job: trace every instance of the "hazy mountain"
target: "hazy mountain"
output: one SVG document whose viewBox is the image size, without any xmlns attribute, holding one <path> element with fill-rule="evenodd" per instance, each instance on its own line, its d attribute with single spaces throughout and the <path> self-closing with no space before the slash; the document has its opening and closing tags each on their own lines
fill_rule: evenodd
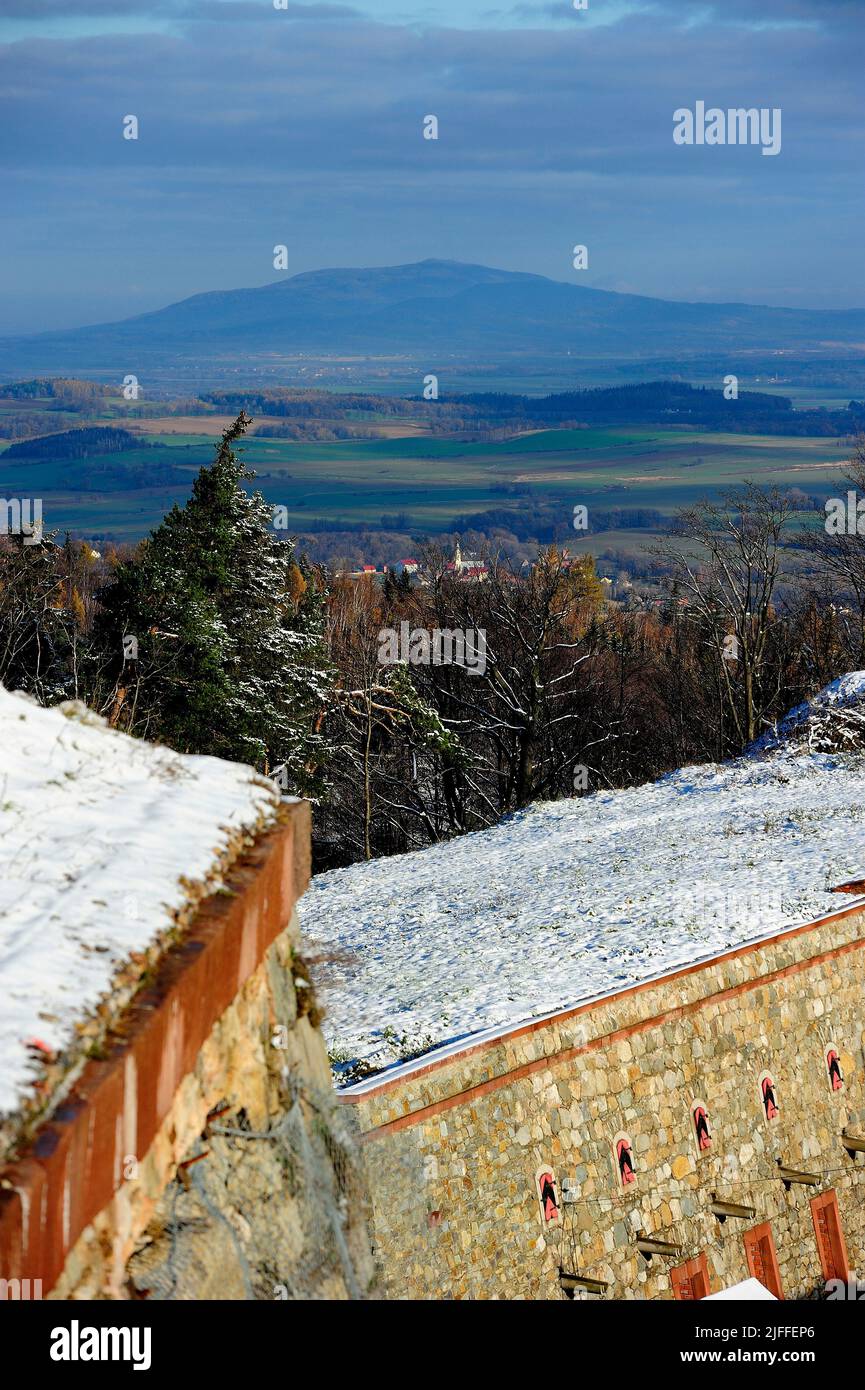
<svg viewBox="0 0 865 1390">
<path fill-rule="evenodd" d="M 198 364 L 230 357 L 241 363 L 260 355 L 348 353 L 371 357 L 398 354 L 435 358 L 481 354 L 488 360 L 516 353 L 531 359 L 569 353 L 576 357 L 631 357 L 762 349 L 862 349 L 865 344 L 865 309 L 819 311 L 736 304 L 681 303 L 595 289 L 538 276 L 440 260 L 427 260 L 416 264 L 372 269 L 335 269 L 307 272 L 257 288 L 202 293 L 150 313 L 111 324 L 0 341 L 0 369 L 6 373 L 27 370 L 46 373 L 63 366 L 133 372 L 144 363 L 193 360 Z"/>
</svg>

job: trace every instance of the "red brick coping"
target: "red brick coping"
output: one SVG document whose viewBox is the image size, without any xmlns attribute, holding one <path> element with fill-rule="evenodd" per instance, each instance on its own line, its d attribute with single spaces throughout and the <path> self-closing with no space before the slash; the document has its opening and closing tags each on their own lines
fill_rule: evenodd
<svg viewBox="0 0 865 1390">
<path fill-rule="evenodd" d="M 74 1088 L 36 1132 L 24 1156 L 0 1170 L 0 1278 L 41 1280 L 44 1294 L 55 1285 L 78 1238 L 123 1184 L 122 1159 L 126 1153 L 144 1157 L 169 1111 L 182 1079 L 194 1069 L 201 1047 L 246 980 L 255 972 L 271 944 L 285 927 L 309 879 L 310 807 L 302 802 L 286 806 L 279 825 L 263 834 L 230 871 L 227 892 L 216 893 L 202 902 L 187 933 L 163 956 L 152 983 L 138 993 L 109 1039 L 107 1059 L 88 1061 Z"/>
</svg>

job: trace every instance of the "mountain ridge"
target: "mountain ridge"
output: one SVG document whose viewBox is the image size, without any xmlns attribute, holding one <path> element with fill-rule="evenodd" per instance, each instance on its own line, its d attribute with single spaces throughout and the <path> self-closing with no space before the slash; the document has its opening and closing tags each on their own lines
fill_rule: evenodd
<svg viewBox="0 0 865 1390">
<path fill-rule="evenodd" d="M 178 361 L 194 353 L 199 360 L 272 354 L 343 353 L 372 357 L 402 354 L 461 357 L 475 354 L 590 357 L 625 354 L 650 358 L 670 353 L 831 348 L 865 353 L 865 308 L 813 310 L 729 302 L 711 303 L 659 299 L 559 281 L 531 273 L 432 258 L 420 262 L 372 268 L 338 267 L 308 271 L 251 288 L 203 291 L 144 314 L 70 330 L 0 338 L 0 367 L 19 359 L 22 367 L 37 359 L 49 370 L 53 355 L 116 362 L 118 352 Z"/>
</svg>

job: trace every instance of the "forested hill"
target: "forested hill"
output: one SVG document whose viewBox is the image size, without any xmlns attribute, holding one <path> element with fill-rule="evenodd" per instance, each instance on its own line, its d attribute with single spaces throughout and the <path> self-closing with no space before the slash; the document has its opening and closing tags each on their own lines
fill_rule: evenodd
<svg viewBox="0 0 865 1390">
<path fill-rule="evenodd" d="M 146 441 L 122 428 L 109 426 L 75 429 L 19 441 L 10 445 L 3 455 L 4 460 L 35 460 L 78 459 L 151 447 Z"/>
<path fill-rule="evenodd" d="M 557 393 L 539 397 L 508 393 L 442 394 L 436 402 L 366 393 L 335 394 L 329 392 L 273 388 L 261 390 L 228 389 L 203 392 L 201 399 L 221 412 L 234 413 L 245 409 L 257 418 L 331 419 L 341 416 L 363 419 L 363 415 L 415 416 L 452 431 L 495 429 L 507 432 L 534 428 L 588 425 L 680 425 L 726 432 L 829 436 L 855 434 L 865 429 L 865 401 L 851 400 L 844 409 L 796 409 L 787 396 L 738 388 L 737 399 L 726 399 L 721 376 L 716 387 L 694 386 L 682 380 L 659 380 Z"/>
<path fill-rule="evenodd" d="M 452 399 L 457 403 L 482 411 L 487 418 L 548 425 L 573 424 L 681 424 L 714 430 L 799 435 L 832 435 L 857 432 L 865 428 L 865 402 L 853 400 L 842 410 L 808 409 L 795 411 L 791 399 L 782 395 L 739 389 L 735 399 L 726 399 L 721 380 L 717 388 L 693 386 L 685 382 L 660 380 L 619 386 L 558 393 L 539 398 L 505 394 L 466 394 Z"/>
</svg>

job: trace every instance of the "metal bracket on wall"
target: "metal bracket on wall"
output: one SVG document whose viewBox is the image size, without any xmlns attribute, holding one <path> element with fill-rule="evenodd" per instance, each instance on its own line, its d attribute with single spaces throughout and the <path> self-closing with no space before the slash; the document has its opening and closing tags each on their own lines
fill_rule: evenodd
<svg viewBox="0 0 865 1390">
<path fill-rule="evenodd" d="M 719 1199 L 713 1193 L 710 1209 L 722 1224 L 728 1217 L 732 1217 L 747 1220 L 753 1220 L 756 1214 L 756 1207 L 734 1203 Z"/>
<path fill-rule="evenodd" d="M 567 1297 L 573 1299 L 576 1291 L 582 1291 L 597 1295 L 605 1293 L 610 1284 L 606 1281 L 585 1276 L 580 1276 L 564 1270 L 560 1265 L 559 1272 L 559 1280 L 560 1286 Z"/>
<path fill-rule="evenodd" d="M 641 1238 L 636 1241 L 636 1248 L 649 1262 L 655 1255 L 667 1258 L 680 1258 L 682 1254 L 682 1248 L 676 1244 L 647 1238 Z"/>
<path fill-rule="evenodd" d="M 855 1156 L 859 1153 L 865 1153 L 865 1136 L 849 1134 L 845 1128 L 841 1136 L 843 1145 L 850 1157 L 855 1159 Z"/>
<path fill-rule="evenodd" d="M 784 1184 L 787 1191 L 795 1184 L 810 1186 L 818 1186 L 822 1180 L 821 1175 L 786 1167 L 778 1159 L 778 1177 Z"/>
</svg>

